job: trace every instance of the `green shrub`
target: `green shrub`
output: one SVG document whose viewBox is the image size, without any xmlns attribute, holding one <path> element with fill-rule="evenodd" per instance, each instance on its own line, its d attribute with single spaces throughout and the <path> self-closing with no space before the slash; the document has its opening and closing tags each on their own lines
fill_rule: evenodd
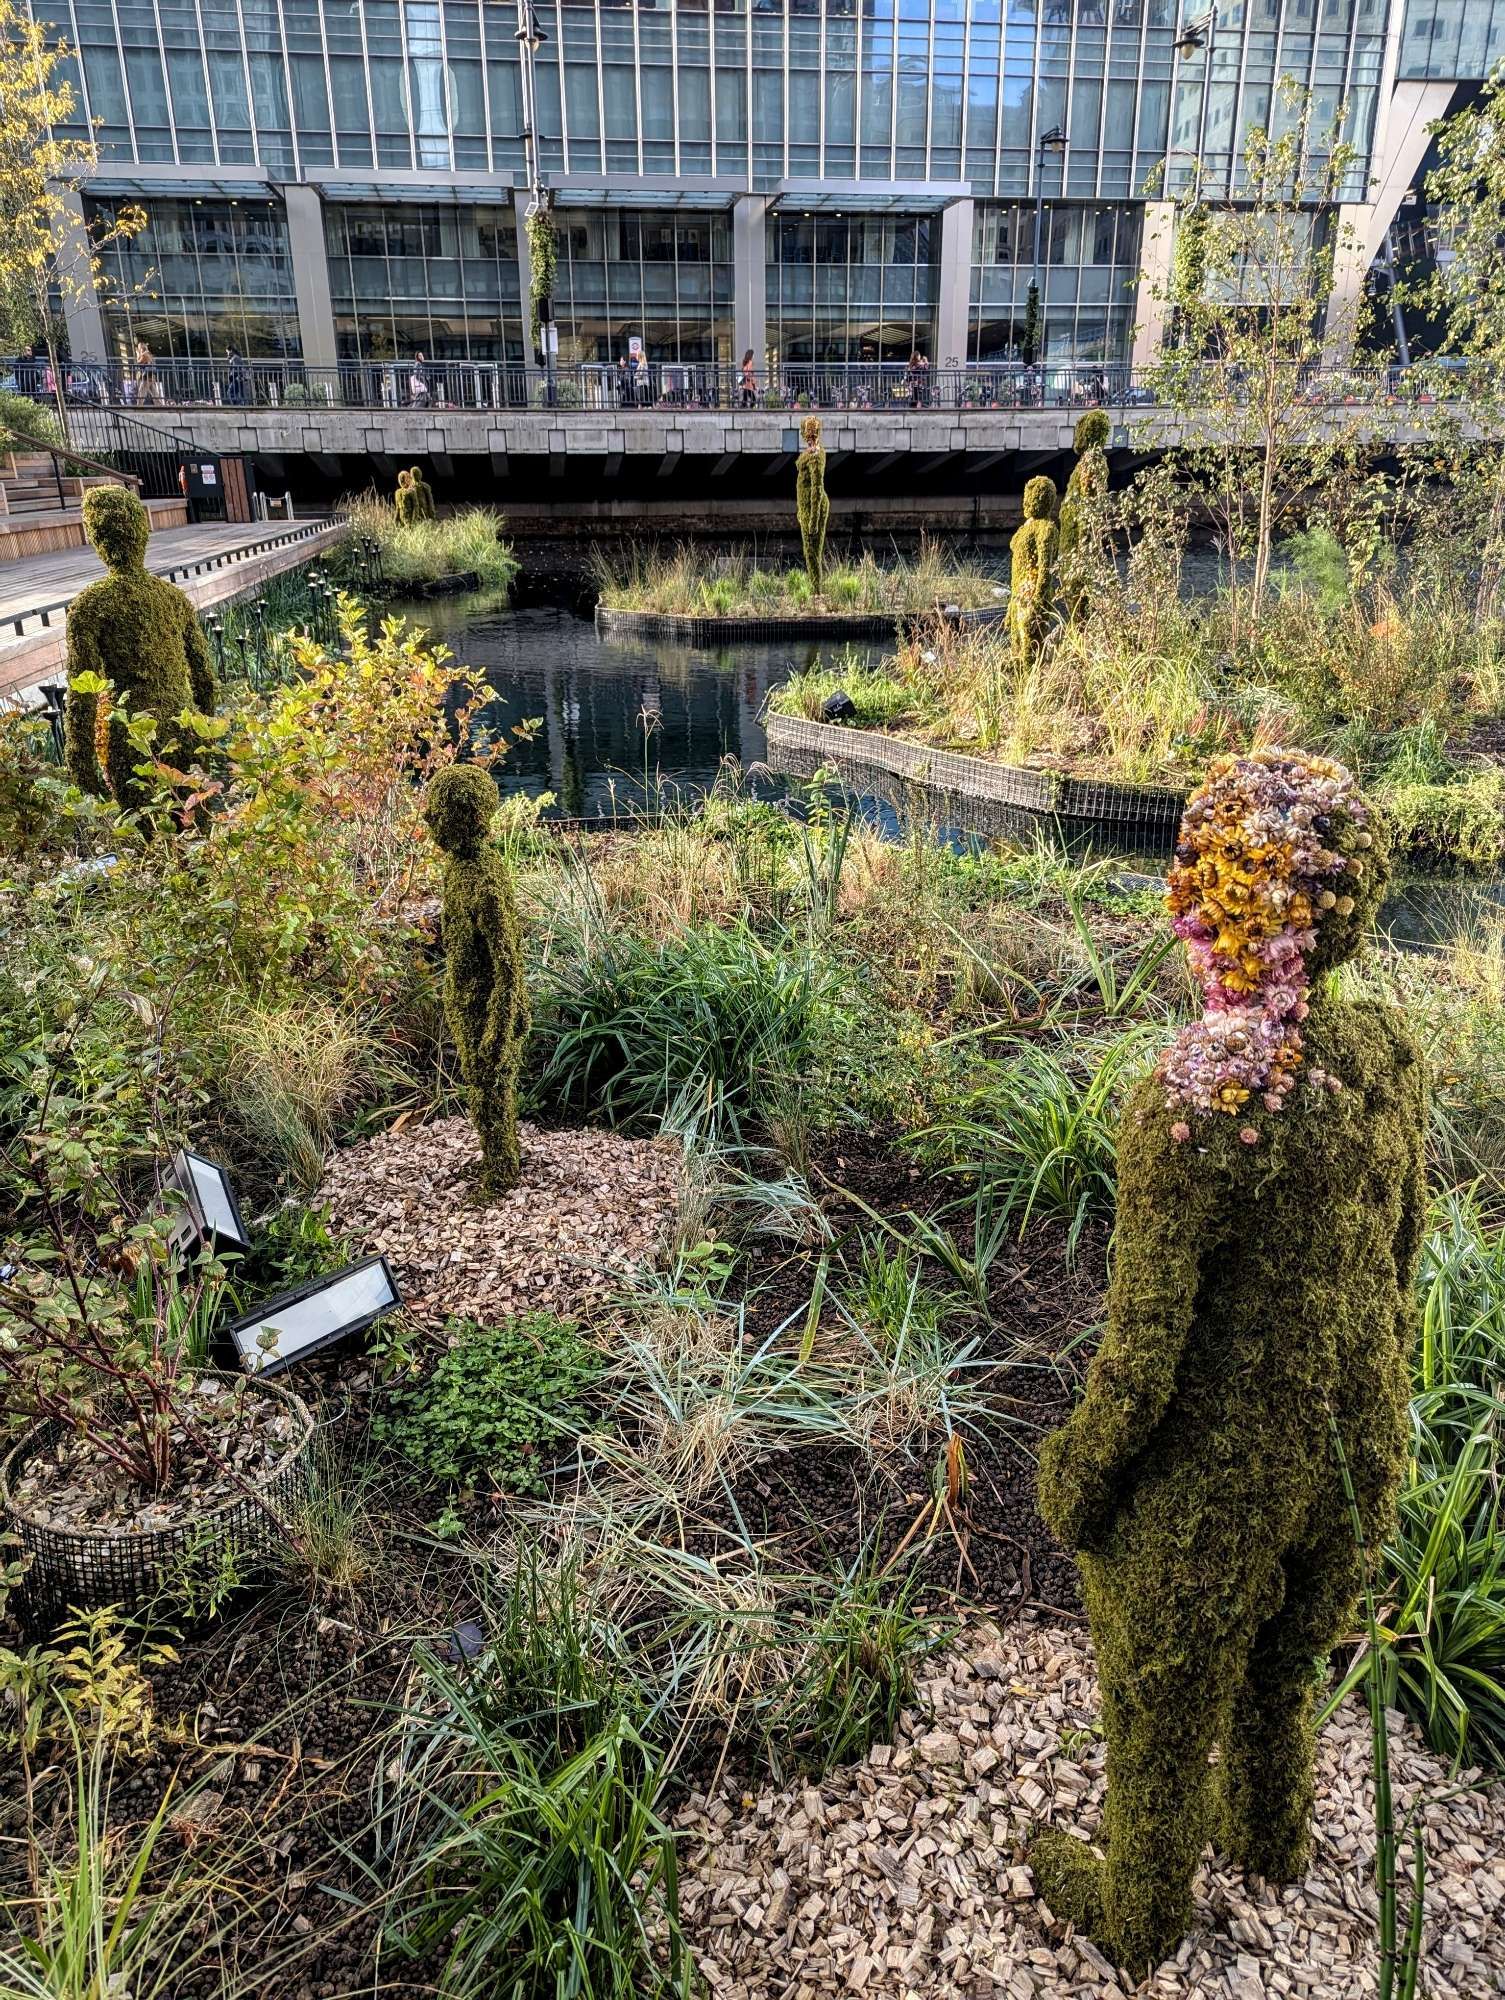
<svg viewBox="0 0 1505 2000">
<path fill-rule="evenodd" d="M 449 1346 L 428 1376 L 397 1386 L 373 1418 L 373 1435 L 409 1460 L 428 1483 L 470 1485 L 482 1481 L 516 1492 L 543 1492 L 544 1470 L 557 1447 L 574 1437 L 586 1421 L 584 1394 L 602 1371 L 600 1356 L 571 1323 L 540 1311 L 490 1327 L 454 1320 L 448 1328 Z"/>
<path fill-rule="evenodd" d="M 57 411 L 15 391 L 0 390 L 0 450 L 26 452 L 32 448 L 31 440 L 44 445 L 63 443 Z"/>
<path fill-rule="evenodd" d="M 847 976 L 829 957 L 789 941 L 766 944 L 743 922 L 721 928 L 693 928 L 653 942 L 624 933 L 584 933 L 564 941 L 548 968 L 549 988 L 540 1005 L 540 1045 L 548 1051 L 536 1086 L 546 1103 L 625 1127 L 653 1128 L 675 1106 L 695 1104 L 712 1125 L 739 1133 L 745 1120 L 760 1114 L 776 1087 L 819 1061 L 865 1008 Z"/>
<path fill-rule="evenodd" d="M 1391 821 L 1399 845 L 1410 852 L 1479 869 L 1495 868 L 1505 856 L 1505 774 L 1495 765 L 1466 770 L 1458 766 L 1452 779 L 1443 783 L 1415 780 L 1392 783 L 1382 781 L 1374 788 Z"/>
<path fill-rule="evenodd" d="M 1447 1757 L 1505 1770 L 1505 1439 L 1502 1434 L 1505 1388 L 1505 1235 L 1486 1227 L 1477 1201 L 1466 1192 L 1449 1194 L 1439 1203 L 1424 1248 L 1419 1279 L 1423 1330 L 1414 1355 L 1409 1450 L 1401 1489 L 1397 1530 L 1384 1549 L 1389 1578 L 1380 1614 L 1386 1699 L 1412 1712 L 1434 1747 Z"/>
<path fill-rule="evenodd" d="M 1010 1060 L 996 1064 L 947 1120 L 916 1136 L 923 1155 L 974 1183 L 989 1215 L 1023 1230 L 1033 1218 L 1047 1216 L 1068 1226 L 1068 1248 L 1074 1248 L 1088 1220 L 1111 1210 L 1115 1190 L 1116 1124 L 1125 1087 L 1146 1059 L 1142 1037 L 1123 1032 L 1106 1044 L 1063 1055 L 1037 1043 L 1021 1042 Z"/>
</svg>

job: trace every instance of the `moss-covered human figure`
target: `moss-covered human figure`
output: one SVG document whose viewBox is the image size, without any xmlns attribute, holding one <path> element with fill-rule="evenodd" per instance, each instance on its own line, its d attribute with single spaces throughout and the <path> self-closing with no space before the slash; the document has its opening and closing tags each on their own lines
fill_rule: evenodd
<svg viewBox="0 0 1505 2000">
<path fill-rule="evenodd" d="M 1078 623 L 1088 610 L 1088 586 L 1095 544 L 1101 533 L 1101 510 L 1110 482 L 1105 448 L 1111 431 L 1106 413 L 1096 409 L 1085 414 L 1076 425 L 1073 442 L 1078 457 L 1069 478 L 1060 511 L 1058 557 L 1067 617 Z"/>
<path fill-rule="evenodd" d="M 1024 521 L 1011 539 L 1011 582 L 1008 613 L 1014 657 L 1023 668 L 1031 665 L 1043 646 L 1050 620 L 1059 537 L 1056 520 L 1058 495 L 1053 481 L 1043 475 L 1028 480 L 1023 497 Z"/>
<path fill-rule="evenodd" d="M 82 790 L 112 795 L 123 808 L 141 804 L 148 791 L 135 772 L 142 759 L 118 713 L 149 714 L 156 722 L 154 753 L 170 760 L 183 745 L 178 721 L 186 710 L 212 715 L 217 692 L 208 647 L 192 603 L 182 591 L 143 567 L 151 525 L 145 505 L 129 490 L 113 485 L 90 489 L 83 504 L 84 532 L 110 573 L 81 591 L 70 607 L 67 620 L 66 762 L 69 773 Z M 109 686 L 103 691 L 91 684 L 96 678 Z"/>
<path fill-rule="evenodd" d="M 516 1104 L 519 1066 L 530 1020 L 514 895 L 508 874 L 487 836 L 497 805 L 496 788 L 488 774 L 475 765 L 454 765 L 441 772 L 429 785 L 425 813 L 427 825 L 446 857 L 443 883 L 444 1005 L 457 1050 L 482 1157 L 478 1191 L 483 1198 L 496 1197 L 516 1185 L 521 1171 Z"/>
<path fill-rule="evenodd" d="M 1107 1332 L 1078 1409 L 1041 1451 L 1040 1506 L 1060 1539 L 1078 1552 L 1099 1674 L 1107 1751 L 1106 1862 L 1060 1828 L 1041 1834 L 1030 1855 L 1042 1897 L 1139 1976 L 1173 1949 L 1190 1923 L 1193 1870 L 1208 1838 L 1247 1869 L 1279 1882 L 1299 1876 L 1307 1854 L 1312 1806 L 1316 1665 L 1351 1626 L 1361 1566 L 1331 1436 L 1334 1423 L 1356 1488 L 1365 1541 L 1379 1545 L 1402 1468 L 1416 1272 L 1424 1205 L 1424 1068 L 1399 1016 L 1379 1003 L 1340 999 L 1325 976 L 1357 952 L 1386 885 L 1388 845 L 1382 824 L 1338 765 L 1273 750 L 1217 763 L 1188 805 L 1171 875 L 1171 910 L 1207 997 L 1203 1019 L 1184 1030 L 1127 1105 L 1120 1135 L 1118 1223 Z"/>
<path fill-rule="evenodd" d="M 394 503 L 397 520 L 400 525 L 411 525 L 417 518 L 418 497 L 414 488 L 412 470 L 404 468 L 398 472 Z"/>
<path fill-rule="evenodd" d="M 831 507 L 825 485 L 826 453 L 822 443 L 822 427 L 819 417 L 807 416 L 801 424 L 802 447 L 797 460 L 797 512 L 806 571 L 813 591 L 819 596 L 823 587 L 825 545 Z"/>
</svg>

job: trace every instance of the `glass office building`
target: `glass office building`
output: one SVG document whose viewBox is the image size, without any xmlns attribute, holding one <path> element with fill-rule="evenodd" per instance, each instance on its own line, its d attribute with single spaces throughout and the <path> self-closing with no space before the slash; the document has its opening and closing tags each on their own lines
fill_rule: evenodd
<svg viewBox="0 0 1505 2000">
<path fill-rule="evenodd" d="M 1242 145 L 1251 126 L 1281 119 L 1281 81 L 1297 83 L 1356 151 L 1342 198 L 1362 207 L 1396 154 L 1399 99 L 1421 91 L 1429 115 L 1505 53 L 1504 0 L 1024 0 L 539 0 L 537 74 L 540 162 L 561 214 L 558 311 L 563 359 L 609 362 L 634 338 L 660 360 L 860 361 L 908 354 L 1002 360 L 1017 354 L 1030 283 L 1042 292 L 1046 359 L 1096 361 L 1130 355 L 1149 207 L 1188 183 L 1195 157 L 1217 198 L 1239 199 Z M 79 311 L 74 338 L 113 349 L 140 336 L 166 353 L 300 353 L 309 361 L 405 355 L 517 361 L 526 349 L 525 149 L 515 0 L 32 0 L 73 49 L 78 133 L 93 128 L 102 159 L 90 201 L 142 200 L 153 218 L 145 238 L 113 255 L 111 298 Z"/>
</svg>

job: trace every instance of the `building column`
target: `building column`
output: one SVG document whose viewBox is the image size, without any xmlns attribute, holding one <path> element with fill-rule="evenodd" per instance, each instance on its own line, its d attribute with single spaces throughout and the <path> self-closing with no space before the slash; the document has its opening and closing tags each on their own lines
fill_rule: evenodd
<svg viewBox="0 0 1505 2000">
<path fill-rule="evenodd" d="M 950 363 L 964 364 L 968 356 L 974 228 L 974 203 L 969 197 L 949 202 L 942 211 L 937 300 L 932 363 L 939 368 Z"/>
<path fill-rule="evenodd" d="M 62 195 L 63 237 L 59 259 L 63 312 L 68 352 L 71 360 L 106 358 L 104 323 L 95 279 L 94 252 L 85 221 L 82 196 L 77 190 L 69 190 Z"/>
<path fill-rule="evenodd" d="M 766 363 L 768 344 L 766 308 L 766 198 L 752 195 L 737 197 L 733 203 L 732 218 L 734 282 L 733 366 L 738 366 L 749 349 L 753 352 L 755 366 L 762 368 Z"/>
<path fill-rule="evenodd" d="M 1335 218 L 1340 234 L 1336 252 L 1333 289 L 1326 312 L 1323 359 L 1326 366 L 1344 366 L 1351 356 L 1365 279 L 1384 243 L 1385 236 L 1426 155 L 1433 124 L 1446 116 L 1456 88 L 1452 83 L 1401 80 L 1382 99 L 1369 182 L 1370 200 L 1341 205 Z"/>
<path fill-rule="evenodd" d="M 329 275 L 322 200 L 316 188 L 304 183 L 284 183 L 279 190 L 284 201 L 303 360 L 311 366 L 333 368 L 338 361 Z"/>
<path fill-rule="evenodd" d="M 1172 270 L 1176 204 L 1166 199 L 1144 204 L 1142 222 L 1141 271 L 1136 300 L 1131 366 L 1136 369 L 1152 367 L 1158 360 L 1164 339 L 1169 308 L 1169 293 Z"/>
</svg>

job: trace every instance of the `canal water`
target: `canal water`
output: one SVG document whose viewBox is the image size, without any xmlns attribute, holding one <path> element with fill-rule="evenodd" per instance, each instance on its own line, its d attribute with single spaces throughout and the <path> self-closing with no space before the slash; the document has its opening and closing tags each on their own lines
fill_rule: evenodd
<svg viewBox="0 0 1505 2000">
<path fill-rule="evenodd" d="M 756 775 L 767 753 L 762 715 L 768 693 L 792 672 L 826 658 L 876 664 L 888 649 L 882 642 L 846 648 L 817 642 L 738 643 L 705 650 L 665 640 L 630 641 L 599 635 L 591 618 L 568 604 L 523 603 L 515 609 L 482 599 L 456 598 L 389 607 L 421 624 L 496 690 L 499 700 L 486 711 L 485 722 L 508 733 L 527 721 L 539 724 L 535 735 L 511 748 L 497 775 L 504 793 L 554 794 L 549 816 L 608 818 L 650 806 L 687 802 L 710 789 L 727 759 Z M 779 791 L 778 781 L 764 781 L 764 790 Z"/>
<path fill-rule="evenodd" d="M 887 642 L 833 644 L 829 642 L 732 643 L 708 650 L 665 640 L 628 641 L 599 634 L 587 609 L 588 591 L 554 590 L 549 601 L 509 605 L 480 597 L 461 597 L 388 607 L 422 625 L 498 692 L 484 719 L 507 734 L 532 721 L 537 731 L 510 749 L 497 774 L 503 794 L 552 795 L 548 817 L 609 821 L 693 801 L 710 789 L 731 759 L 753 791 L 780 797 L 784 782 L 766 771 L 763 717 L 767 695 L 793 671 L 820 663 L 876 665 L 890 649 Z M 1505 881 L 1413 875 L 1397 888 L 1381 919 L 1396 941 L 1417 946 L 1441 942 L 1505 909 Z M 1119 852 L 1125 886 L 1146 884 L 1164 869 L 1164 855 Z M 884 802 L 867 799 L 860 807 L 885 831 L 895 831 L 895 816 Z"/>
</svg>

